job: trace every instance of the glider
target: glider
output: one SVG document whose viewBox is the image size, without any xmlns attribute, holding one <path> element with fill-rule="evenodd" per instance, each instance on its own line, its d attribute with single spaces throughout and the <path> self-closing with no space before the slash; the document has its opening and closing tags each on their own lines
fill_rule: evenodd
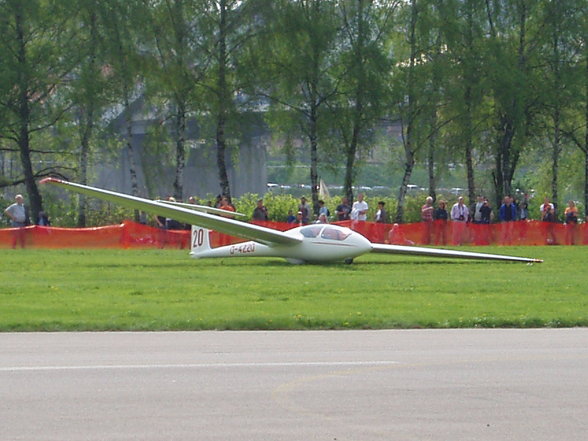
<svg viewBox="0 0 588 441">
<path fill-rule="evenodd" d="M 180 222 L 192 225 L 191 242 L 191 257 L 198 258 L 229 257 L 240 256 L 281 257 L 292 263 L 319 263 L 341 261 L 351 263 L 354 258 L 370 252 L 436 257 L 512 261 L 532 263 L 543 261 L 539 259 L 412 246 L 402 246 L 373 243 L 359 233 L 346 227 L 330 224 L 312 224 L 294 228 L 284 232 L 258 225 L 248 223 L 206 212 L 208 207 L 171 204 L 165 201 L 154 201 L 142 198 L 52 178 L 45 178 L 40 183 L 52 184 L 76 192 L 149 213 L 172 218 Z M 212 230 L 249 240 L 246 242 L 214 248 L 210 247 L 209 230 Z"/>
</svg>

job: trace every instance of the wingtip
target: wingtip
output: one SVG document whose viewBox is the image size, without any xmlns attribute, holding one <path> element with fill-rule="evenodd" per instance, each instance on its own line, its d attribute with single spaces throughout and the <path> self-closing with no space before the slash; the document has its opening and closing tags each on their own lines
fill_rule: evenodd
<svg viewBox="0 0 588 441">
<path fill-rule="evenodd" d="M 53 183 L 62 183 L 63 181 L 59 179 L 51 177 L 47 177 L 39 181 L 40 184 Z"/>
</svg>

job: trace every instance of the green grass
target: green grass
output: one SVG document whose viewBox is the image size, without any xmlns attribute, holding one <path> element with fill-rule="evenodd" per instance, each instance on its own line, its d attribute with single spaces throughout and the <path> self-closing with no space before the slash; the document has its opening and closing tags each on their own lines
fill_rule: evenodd
<svg viewBox="0 0 588 441">
<path fill-rule="evenodd" d="M 192 260 L 181 250 L 0 250 L 0 331 L 271 329 L 306 329 L 450 327 L 555 327 L 588 325 L 588 295 L 586 265 L 588 247 L 493 247 L 482 251 L 532 257 L 545 258 L 544 264 L 496 263 L 459 260 L 373 255 L 362 256 L 352 265 L 291 265 L 279 259 L 232 258 L 219 260 Z"/>
</svg>

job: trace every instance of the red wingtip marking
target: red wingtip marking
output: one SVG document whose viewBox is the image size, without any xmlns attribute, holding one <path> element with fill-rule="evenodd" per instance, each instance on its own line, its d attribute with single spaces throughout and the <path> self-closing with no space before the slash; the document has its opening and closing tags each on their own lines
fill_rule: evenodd
<svg viewBox="0 0 588 441">
<path fill-rule="evenodd" d="M 58 183 L 63 181 L 61 180 L 56 178 L 48 177 L 38 181 L 41 183 L 39 184 L 44 184 L 54 182 Z"/>
</svg>

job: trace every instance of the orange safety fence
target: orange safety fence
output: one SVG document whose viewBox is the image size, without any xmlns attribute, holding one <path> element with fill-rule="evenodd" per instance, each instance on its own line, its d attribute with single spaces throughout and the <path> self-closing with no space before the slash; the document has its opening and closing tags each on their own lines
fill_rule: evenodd
<svg viewBox="0 0 588 441">
<path fill-rule="evenodd" d="M 535 221 L 523 221 L 486 225 L 466 223 L 437 221 L 429 223 L 393 224 L 382 224 L 370 222 L 345 221 L 336 223 L 348 227 L 366 236 L 372 242 L 387 243 L 401 245 L 547 245 L 588 245 L 588 224 L 568 225 Z M 91 228 L 69 228 L 30 226 L 22 228 L 14 228 L 0 229 L 0 248 L 22 247 L 31 248 L 165 248 L 188 249 L 190 245 L 190 230 L 163 230 L 125 220 L 122 224 Z M 232 244 L 243 240 L 212 231 L 211 238 L 211 246 Z M 284 231 L 297 225 L 278 222 L 256 222 L 257 224 Z"/>
</svg>

